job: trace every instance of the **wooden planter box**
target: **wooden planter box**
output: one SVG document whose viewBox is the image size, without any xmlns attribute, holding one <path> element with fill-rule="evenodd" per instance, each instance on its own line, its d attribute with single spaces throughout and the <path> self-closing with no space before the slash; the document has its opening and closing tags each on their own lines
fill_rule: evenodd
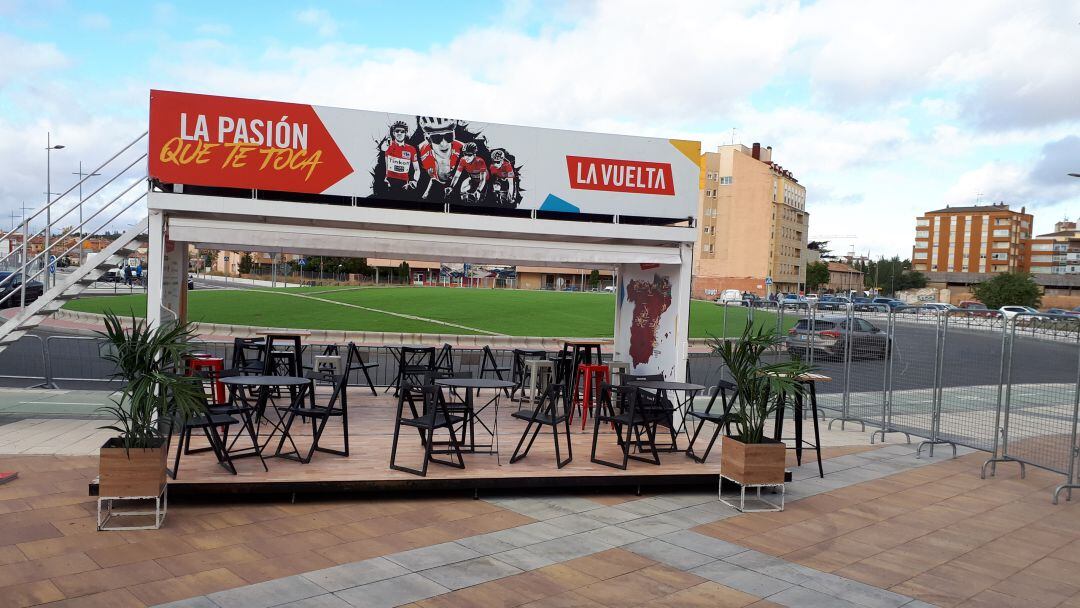
<svg viewBox="0 0 1080 608">
<path fill-rule="evenodd" d="M 721 474 L 726 477 L 743 485 L 774 484 L 781 484 L 785 483 L 786 447 L 784 443 L 773 439 L 765 439 L 765 443 L 755 444 L 746 444 L 725 435 L 722 439 L 721 464 Z"/>
<path fill-rule="evenodd" d="M 166 483 L 166 470 L 167 450 L 163 441 L 158 447 L 126 450 L 120 443 L 120 439 L 109 439 L 99 452 L 99 495 L 103 497 L 157 497 Z"/>
</svg>

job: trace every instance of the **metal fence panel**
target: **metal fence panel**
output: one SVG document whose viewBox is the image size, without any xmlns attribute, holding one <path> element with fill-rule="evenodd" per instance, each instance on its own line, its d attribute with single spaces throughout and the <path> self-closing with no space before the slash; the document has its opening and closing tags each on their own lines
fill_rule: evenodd
<svg viewBox="0 0 1080 608">
<path fill-rule="evenodd" d="M 891 314 L 893 331 L 891 355 L 889 361 L 887 388 L 887 402 L 888 432 L 901 432 L 933 440 L 935 424 L 935 410 L 939 377 L 939 348 L 942 335 L 942 321 L 939 313 L 916 307 L 895 309 L 886 315 L 886 320 Z"/>
<path fill-rule="evenodd" d="M 1078 413 L 1080 406 L 1080 318 L 1054 315 L 1018 315 L 1009 322 L 1010 340 L 1004 399 L 1002 453 L 1004 459 L 1018 461 L 1066 475 L 1066 482 L 1062 487 L 1075 486 L 1078 450 L 1077 435 Z"/>
<path fill-rule="evenodd" d="M 1002 317 L 969 311 L 954 311 L 942 317 L 942 349 L 937 429 L 936 439 L 985 451 L 993 451 L 997 432 L 997 419 L 1002 395 L 1001 384 L 1003 368 L 1005 325 Z"/>
<path fill-rule="evenodd" d="M 39 379 L 45 381 L 47 375 L 44 339 L 35 335 L 26 335 L 10 345 L 0 353 L 0 377 L 12 379 Z"/>
</svg>

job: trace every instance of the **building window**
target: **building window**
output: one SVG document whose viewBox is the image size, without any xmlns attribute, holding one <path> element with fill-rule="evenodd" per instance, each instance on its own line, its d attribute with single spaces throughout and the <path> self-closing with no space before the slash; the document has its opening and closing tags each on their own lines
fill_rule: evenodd
<svg viewBox="0 0 1080 608">
<path fill-rule="evenodd" d="M 720 185 L 731 185 L 733 182 L 733 177 L 731 176 L 723 176 L 719 178 L 719 181 Z"/>
<path fill-rule="evenodd" d="M 1009 230 L 994 230 L 993 232 L 993 236 L 996 237 L 1008 237 L 1009 235 Z"/>
</svg>

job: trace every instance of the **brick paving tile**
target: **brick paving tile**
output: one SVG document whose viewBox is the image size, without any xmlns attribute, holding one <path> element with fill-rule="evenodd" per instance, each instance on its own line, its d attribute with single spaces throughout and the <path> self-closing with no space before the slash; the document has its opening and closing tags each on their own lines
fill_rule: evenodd
<svg viewBox="0 0 1080 608">
<path fill-rule="evenodd" d="M 193 547 L 181 539 L 165 535 L 161 537 L 142 537 L 143 540 L 122 545 L 117 545 L 101 548 L 96 548 L 86 551 L 87 555 L 102 567 L 108 567 L 141 561 L 158 559 L 195 551 Z"/>
<path fill-rule="evenodd" d="M 610 549 L 592 555 L 565 561 L 561 565 L 568 569 L 581 572 L 597 579 L 603 580 L 619 576 L 654 565 L 655 561 L 643 556 L 621 549 Z M 541 569 L 541 572 L 560 571 L 559 565 Z"/>
<path fill-rule="evenodd" d="M 9 608 L 21 608 L 52 601 L 56 601 L 65 598 L 64 594 L 49 580 L 41 580 L 30 582 L 0 587 L 0 607 Z"/>
<path fill-rule="evenodd" d="M 242 546 L 228 546 L 223 548 L 191 552 L 173 556 L 155 559 L 154 560 L 175 576 L 181 576 L 253 560 L 262 560 L 266 558 L 252 549 Z"/>
<path fill-rule="evenodd" d="M 86 572 L 62 576 L 52 577 L 52 582 L 69 598 L 91 594 L 172 577 L 169 572 L 153 561 L 145 561 Z"/>
<path fill-rule="evenodd" d="M 95 548 L 111 546 L 128 543 L 125 539 L 119 535 L 103 534 L 95 530 L 94 532 L 39 540 L 19 543 L 17 546 L 28 559 L 37 559 L 59 555 L 75 551 L 87 551 Z"/>
<path fill-rule="evenodd" d="M 318 570 L 336 565 L 336 563 L 312 551 L 298 551 L 276 557 L 258 560 L 254 560 L 228 565 L 228 569 L 249 583 L 257 583 Z"/>
<path fill-rule="evenodd" d="M 207 594 L 245 585 L 247 582 L 226 568 L 218 568 L 189 575 L 131 586 L 127 588 L 132 594 L 147 605 L 155 605 Z"/>
<path fill-rule="evenodd" d="M 43 605 L 51 608 L 145 608 L 146 604 L 141 601 L 125 589 L 116 589 L 54 602 Z"/>
<path fill-rule="evenodd" d="M 605 605 L 583 596 L 573 590 L 522 605 L 523 608 L 604 608 Z"/>
<path fill-rule="evenodd" d="M 97 569 L 97 565 L 83 553 L 71 553 L 42 559 L 19 562 L 0 567 L 0 581 L 9 585 L 24 582 L 29 582 L 48 579 L 52 577 L 79 573 Z"/>
<path fill-rule="evenodd" d="M 5 546 L 0 546 L 0 567 L 18 562 L 27 561 L 27 558 L 23 552 L 15 545 L 9 545 Z"/>
</svg>

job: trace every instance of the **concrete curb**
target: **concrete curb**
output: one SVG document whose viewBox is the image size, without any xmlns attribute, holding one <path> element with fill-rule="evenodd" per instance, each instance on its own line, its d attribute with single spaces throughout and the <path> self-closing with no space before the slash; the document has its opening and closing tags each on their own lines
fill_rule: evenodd
<svg viewBox="0 0 1080 608">
<path fill-rule="evenodd" d="M 431 345 L 447 343 L 460 347 L 536 348 L 550 350 L 561 348 L 564 342 L 580 339 L 592 339 L 596 338 L 469 335 L 413 333 L 372 332 L 311 329 L 310 343 L 341 344 L 352 342 L 368 346 L 393 345 Z M 204 335 L 240 337 L 258 337 L 257 332 L 278 329 L 289 332 L 290 328 L 275 328 L 207 323 L 195 323 L 198 333 Z M 55 318 L 104 327 L 104 315 L 62 309 L 53 314 Z M 707 339 L 690 339 L 690 348 L 706 347 Z"/>
</svg>

